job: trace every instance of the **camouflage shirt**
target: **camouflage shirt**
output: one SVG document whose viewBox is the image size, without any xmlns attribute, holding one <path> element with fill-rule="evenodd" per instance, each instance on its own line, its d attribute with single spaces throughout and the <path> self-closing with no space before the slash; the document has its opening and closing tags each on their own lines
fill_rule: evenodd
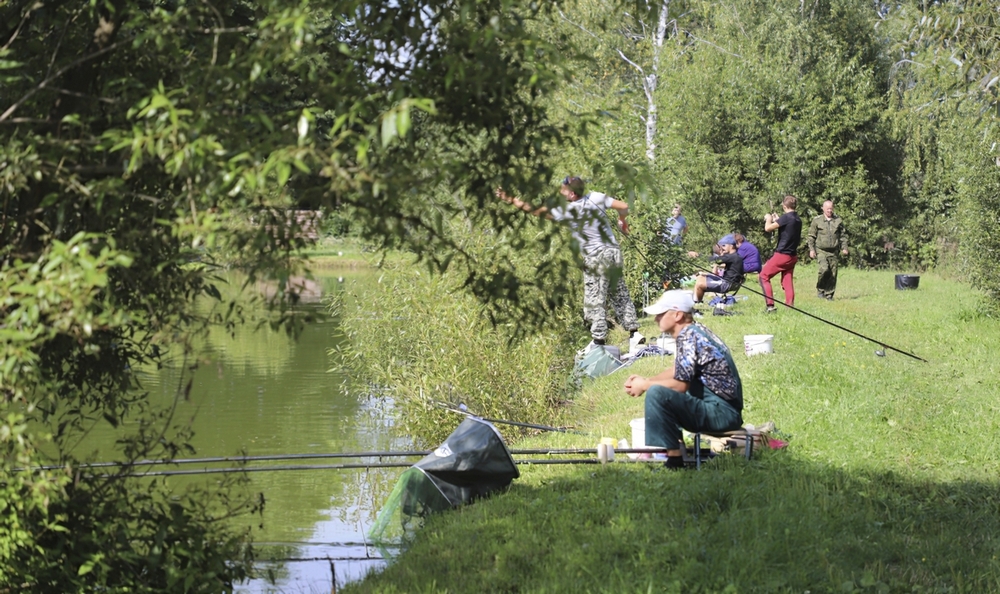
<svg viewBox="0 0 1000 594">
<path fill-rule="evenodd" d="M 689 392 L 697 396 L 701 394 L 700 384 L 726 401 L 739 411 L 743 409 L 741 380 L 724 342 L 706 327 L 697 323 L 692 323 L 683 329 L 676 338 L 676 353 L 674 367 L 674 378 L 689 384 Z"/>
<path fill-rule="evenodd" d="M 834 214 L 831 219 L 826 219 L 825 215 L 819 215 L 812 220 L 807 237 L 807 244 L 810 251 L 820 250 L 827 251 L 847 250 L 847 236 L 843 221 L 838 215 Z"/>
</svg>

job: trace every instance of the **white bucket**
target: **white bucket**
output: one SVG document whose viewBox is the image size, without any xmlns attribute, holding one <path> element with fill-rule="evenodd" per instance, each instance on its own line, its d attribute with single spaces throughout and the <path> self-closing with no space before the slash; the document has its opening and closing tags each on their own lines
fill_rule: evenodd
<svg viewBox="0 0 1000 594">
<path fill-rule="evenodd" d="M 671 354 L 674 354 L 676 351 L 676 342 L 673 336 L 664 334 L 659 337 L 656 342 L 657 346 Z"/>
<path fill-rule="evenodd" d="M 748 356 L 759 354 L 769 354 L 773 353 L 773 335 L 744 335 L 745 354 Z"/>
<path fill-rule="evenodd" d="M 632 447 L 635 449 L 640 449 L 645 447 L 645 418 L 637 418 L 630 421 L 631 432 L 632 436 Z"/>
</svg>

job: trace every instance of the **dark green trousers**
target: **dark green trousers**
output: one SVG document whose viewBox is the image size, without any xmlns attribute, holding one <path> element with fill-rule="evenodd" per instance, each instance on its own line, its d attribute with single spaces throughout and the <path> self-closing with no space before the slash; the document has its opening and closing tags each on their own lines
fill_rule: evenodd
<svg viewBox="0 0 1000 594">
<path fill-rule="evenodd" d="M 839 258 L 837 252 L 833 252 L 817 249 L 818 278 L 816 287 L 818 293 L 825 297 L 833 297 L 836 288 L 837 280 L 838 264 Z"/>
<path fill-rule="evenodd" d="M 645 437 L 646 445 L 671 449 L 677 449 L 682 436 L 682 428 L 692 432 L 707 431 L 726 431 L 739 429 L 743 423 L 741 413 L 719 396 L 706 389 L 701 399 L 687 392 L 682 393 L 665 387 L 656 385 L 647 390 L 645 398 Z"/>
</svg>

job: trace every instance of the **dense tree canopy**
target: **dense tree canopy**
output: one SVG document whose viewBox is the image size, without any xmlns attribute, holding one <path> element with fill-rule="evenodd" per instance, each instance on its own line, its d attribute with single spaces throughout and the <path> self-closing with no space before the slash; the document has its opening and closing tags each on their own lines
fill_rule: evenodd
<svg viewBox="0 0 1000 594">
<path fill-rule="evenodd" d="M 71 591 L 102 584 L 113 590 L 193 589 L 188 576 L 199 575 L 198 586 L 216 592 L 244 576 L 251 553 L 216 518 L 257 505 L 228 483 L 215 492 L 171 500 L 161 484 L 102 478 L 74 472 L 74 445 L 88 424 L 130 421 L 138 428 L 121 445 L 122 460 L 174 455 L 186 448 L 187 435 L 168 411 L 151 410 L 132 369 L 188 354 L 192 337 L 211 324 L 237 323 L 242 312 L 224 301 L 211 273 L 216 265 L 241 264 L 252 280 L 262 275 L 286 280 L 303 240 L 285 214 L 288 208 L 335 208 L 373 244 L 412 250 L 435 271 L 450 268 L 496 322 L 537 323 L 566 305 L 577 272 L 560 249 L 565 239 L 557 227 L 500 205 L 491 196 L 497 185 L 554 204 L 553 181 L 576 173 L 633 202 L 639 223 L 631 248 L 650 255 L 668 203 L 688 203 L 702 241 L 724 230 L 743 229 L 760 244 L 759 217 L 785 192 L 802 196 L 807 214 L 831 197 L 851 229 L 855 264 L 918 267 L 945 261 L 996 296 L 1000 294 L 996 127 L 998 76 L 997 14 L 991 2 L 905 2 L 884 6 L 861 0 L 640 2 L 491 0 L 357 1 L 10 1 L 0 3 L 0 283 L 3 289 L 0 372 L 0 588 Z M 211 316 L 196 316 L 190 303 L 201 294 L 221 301 Z M 506 257 L 528 250 L 538 263 Z M 25 471 L 43 461 L 55 469 Z"/>
<path fill-rule="evenodd" d="M 527 293 L 533 281 L 518 279 L 501 259 L 484 269 L 444 231 L 444 221 L 462 212 L 475 224 L 496 227 L 527 222 L 495 206 L 491 190 L 501 184 L 538 192 L 552 176 L 546 160 L 570 127 L 547 119 L 544 98 L 562 81 L 562 42 L 534 35 L 530 26 L 553 6 L 519 1 L 365 2 L 355 1 L 271 2 L 34 2 L 0 4 L 0 252 L 4 293 L 0 379 L 3 408 L 3 506 L 0 515 L 0 588 L 69 591 L 105 585 L 112 589 L 221 591 L 246 574 L 248 557 L 238 538 L 219 526 L 219 517 L 255 506 L 224 484 L 213 497 L 168 498 L 165 486 L 75 473 L 75 443 L 92 422 L 139 426 L 122 444 L 121 459 L 169 457 L 185 451 L 188 435 L 173 422 L 172 410 L 152 411 L 132 370 L 189 352 L 192 337 L 210 324 L 235 323 L 241 310 L 223 303 L 211 316 L 198 318 L 190 305 L 199 294 L 222 299 L 211 269 L 223 263 L 241 263 L 251 275 L 288 278 L 292 251 L 304 242 L 284 213 L 290 207 L 349 209 L 360 232 L 379 245 L 405 245 L 437 269 L 450 265 L 467 271 L 467 286 L 482 299 L 506 303 L 535 299 L 535 317 L 560 304 L 560 291 Z M 569 274 L 564 265 L 537 277 L 550 284 Z M 34 473 L 24 468 L 42 461 L 63 469 Z"/>
</svg>

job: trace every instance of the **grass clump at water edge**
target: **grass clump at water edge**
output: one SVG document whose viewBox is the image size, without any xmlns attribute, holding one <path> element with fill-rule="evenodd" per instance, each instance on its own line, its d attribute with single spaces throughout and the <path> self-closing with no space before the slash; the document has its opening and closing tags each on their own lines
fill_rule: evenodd
<svg viewBox="0 0 1000 594">
<path fill-rule="evenodd" d="M 699 472 L 669 472 L 645 465 L 521 467 L 522 475 L 507 492 L 431 518 L 407 553 L 384 571 L 341 590 L 347 592 L 975 592 L 1000 591 L 1000 493 L 997 489 L 1000 451 L 993 440 L 1000 417 L 995 382 L 1000 323 L 979 313 L 979 297 L 964 285 L 925 274 L 918 291 L 894 291 L 892 273 L 844 270 L 835 302 L 818 301 L 810 290 L 815 267 L 799 267 L 799 308 L 927 359 L 926 364 L 891 351 L 885 358 L 875 356 L 876 345 L 789 310 L 767 317 L 756 295 L 736 308 L 742 315 L 702 320 L 731 345 L 745 385 L 747 423 L 773 421 L 791 438 L 788 450 L 760 452 L 750 464 L 735 456 L 716 459 Z M 643 359 L 630 368 L 588 384 L 565 415 L 589 436 L 541 434 L 517 445 L 593 447 L 600 436 L 629 437 L 628 420 L 642 416 L 642 400 L 629 398 L 621 389 L 624 373 L 654 374 L 671 361 Z M 741 353 L 743 334 L 774 334 L 775 354 L 748 358 Z M 656 334 L 647 318 L 643 333 Z"/>
<path fill-rule="evenodd" d="M 457 279 L 450 275 L 432 275 L 412 265 L 388 263 L 377 273 L 377 288 L 353 287 L 359 294 L 354 300 L 340 299 L 332 308 L 340 316 L 347 339 L 344 351 L 332 355 L 357 371 L 357 376 L 367 378 L 392 399 L 397 428 L 416 443 L 429 446 L 443 442 L 462 418 L 439 404 L 466 405 L 469 410 L 486 417 L 506 419 L 527 418 L 544 424 L 554 420 L 564 399 L 572 395 L 576 385 L 571 367 L 576 338 L 582 334 L 582 324 L 571 330 L 575 316 L 564 308 L 551 320 L 549 330 L 518 341 L 511 340 L 512 327 L 494 327 L 484 318 L 481 305 L 459 287 Z M 498 427 L 508 441 L 523 437 L 525 430 L 504 424 Z"/>
</svg>

